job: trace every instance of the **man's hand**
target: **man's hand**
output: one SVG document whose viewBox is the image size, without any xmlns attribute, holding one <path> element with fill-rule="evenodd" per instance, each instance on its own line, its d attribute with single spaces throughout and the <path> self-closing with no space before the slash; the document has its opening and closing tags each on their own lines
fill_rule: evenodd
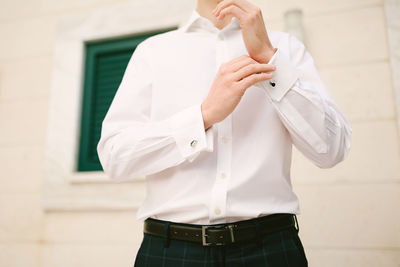
<svg viewBox="0 0 400 267">
<path fill-rule="evenodd" d="M 250 57 L 260 63 L 268 63 L 271 57 L 272 57 L 276 50 L 271 43 L 268 36 L 260 8 L 252 4 L 246 0 L 224 0 L 218 3 L 213 12 L 217 19 L 221 19 L 228 15 L 229 16 L 233 16 L 237 18 L 241 26 L 242 30 L 243 39 Z"/>
<path fill-rule="evenodd" d="M 247 88 L 260 81 L 271 79 L 273 76 L 272 72 L 276 69 L 272 64 L 265 64 L 259 63 L 247 55 L 243 55 L 221 65 L 217 73 L 211 88 L 207 96 L 204 100 L 201 106 L 205 129 L 207 129 L 214 123 L 221 121 L 231 113 L 237 105 L 244 94 Z"/>
</svg>

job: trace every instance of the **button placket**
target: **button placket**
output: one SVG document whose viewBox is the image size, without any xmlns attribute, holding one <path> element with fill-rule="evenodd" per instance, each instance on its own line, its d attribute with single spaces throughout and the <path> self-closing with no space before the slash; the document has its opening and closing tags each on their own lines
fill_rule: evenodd
<svg viewBox="0 0 400 267">
<path fill-rule="evenodd" d="M 222 31 L 216 31 L 217 37 L 218 40 L 223 41 L 225 39 L 224 30 L 220 30 Z M 226 58 L 225 56 L 224 58 Z"/>
<path fill-rule="evenodd" d="M 221 214 L 221 210 L 218 208 L 217 207 L 214 211 L 216 215 L 217 215 Z"/>
<path fill-rule="evenodd" d="M 230 176 L 231 160 L 231 142 L 223 143 L 220 139 L 217 143 L 217 169 L 216 178 L 212 189 L 210 207 L 210 223 L 221 223 L 225 222 L 226 215 L 226 201 L 228 184 Z M 231 128 L 231 114 L 218 124 L 218 134 L 223 134 L 227 135 L 227 132 L 230 132 Z"/>
<path fill-rule="evenodd" d="M 226 214 L 226 207 L 227 185 L 230 176 L 231 160 L 231 144 L 232 114 L 230 114 L 222 121 L 216 124 L 218 128 L 217 156 L 217 169 L 216 178 L 212 189 L 209 214 L 211 223 L 220 223 L 225 222 Z M 216 42 L 216 59 L 217 67 L 228 60 L 228 48 L 224 37 L 223 32 L 219 32 Z"/>
</svg>

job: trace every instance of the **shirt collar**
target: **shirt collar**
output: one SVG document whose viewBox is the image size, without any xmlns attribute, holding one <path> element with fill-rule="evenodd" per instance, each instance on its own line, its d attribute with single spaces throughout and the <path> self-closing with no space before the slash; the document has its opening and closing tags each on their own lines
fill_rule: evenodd
<svg viewBox="0 0 400 267">
<path fill-rule="evenodd" d="M 180 30 L 184 32 L 203 30 L 209 31 L 217 33 L 223 31 L 233 30 L 237 30 L 241 29 L 240 23 L 236 17 L 232 17 L 232 18 L 231 22 L 222 29 L 218 29 L 209 19 L 204 17 L 200 15 L 196 9 L 193 9 L 193 10 L 187 22 L 180 27 Z"/>
</svg>

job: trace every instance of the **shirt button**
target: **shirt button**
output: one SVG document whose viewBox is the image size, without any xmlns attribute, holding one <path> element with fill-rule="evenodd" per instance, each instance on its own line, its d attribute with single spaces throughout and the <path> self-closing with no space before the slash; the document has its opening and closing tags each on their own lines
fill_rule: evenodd
<svg viewBox="0 0 400 267">
<path fill-rule="evenodd" d="M 223 143 L 227 143 L 227 141 L 228 141 L 226 137 L 225 136 L 221 138 Z"/>
<path fill-rule="evenodd" d="M 193 148 L 197 143 L 197 140 L 192 140 L 190 144 Z"/>
<path fill-rule="evenodd" d="M 226 173 L 221 173 L 220 177 L 223 179 L 226 178 Z"/>
<path fill-rule="evenodd" d="M 216 208 L 214 212 L 215 212 L 215 214 L 219 215 L 221 212 L 222 211 L 218 208 Z"/>
<path fill-rule="evenodd" d="M 269 82 L 272 87 L 275 87 L 276 84 L 274 84 L 276 83 L 271 81 Z"/>
</svg>

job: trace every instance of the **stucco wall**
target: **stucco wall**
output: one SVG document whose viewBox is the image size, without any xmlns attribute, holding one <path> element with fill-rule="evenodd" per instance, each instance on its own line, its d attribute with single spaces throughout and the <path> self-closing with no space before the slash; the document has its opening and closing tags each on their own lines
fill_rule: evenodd
<svg viewBox="0 0 400 267">
<path fill-rule="evenodd" d="M 352 148 L 346 161 L 330 169 L 317 169 L 294 148 L 292 175 L 294 188 L 299 197 L 302 214 L 298 216 L 301 236 L 311 267 L 355 266 L 400 267 L 400 149 L 393 72 L 390 61 L 394 51 L 389 49 L 386 15 L 383 0 L 308 0 L 300 1 L 252 0 L 262 8 L 267 27 L 284 30 L 283 13 L 295 6 L 303 10 L 306 41 L 324 80 L 337 103 L 350 120 L 353 129 Z M 0 266 L 60 267 L 75 266 L 132 266 L 142 235 L 142 225 L 135 221 L 135 209 L 86 209 L 80 210 L 56 208 L 45 212 L 42 203 L 43 192 L 49 189 L 44 181 L 44 165 L 47 136 L 50 91 L 55 65 L 54 56 L 60 19 L 80 13 L 92 14 L 101 9 L 139 2 L 142 14 L 158 6 L 145 1 L 99 0 L 69 1 L 31 0 L 0 0 L 0 160 L 2 168 L 0 178 Z M 195 2 L 189 5 L 187 0 L 173 0 L 171 4 L 181 9 L 182 14 L 190 14 Z M 81 184 L 81 190 L 89 195 L 97 189 L 89 184 Z M 169 23 L 168 18 L 160 18 L 160 23 Z M 135 194 L 135 184 L 127 184 Z M 103 184 L 107 189 L 115 185 Z"/>
</svg>

